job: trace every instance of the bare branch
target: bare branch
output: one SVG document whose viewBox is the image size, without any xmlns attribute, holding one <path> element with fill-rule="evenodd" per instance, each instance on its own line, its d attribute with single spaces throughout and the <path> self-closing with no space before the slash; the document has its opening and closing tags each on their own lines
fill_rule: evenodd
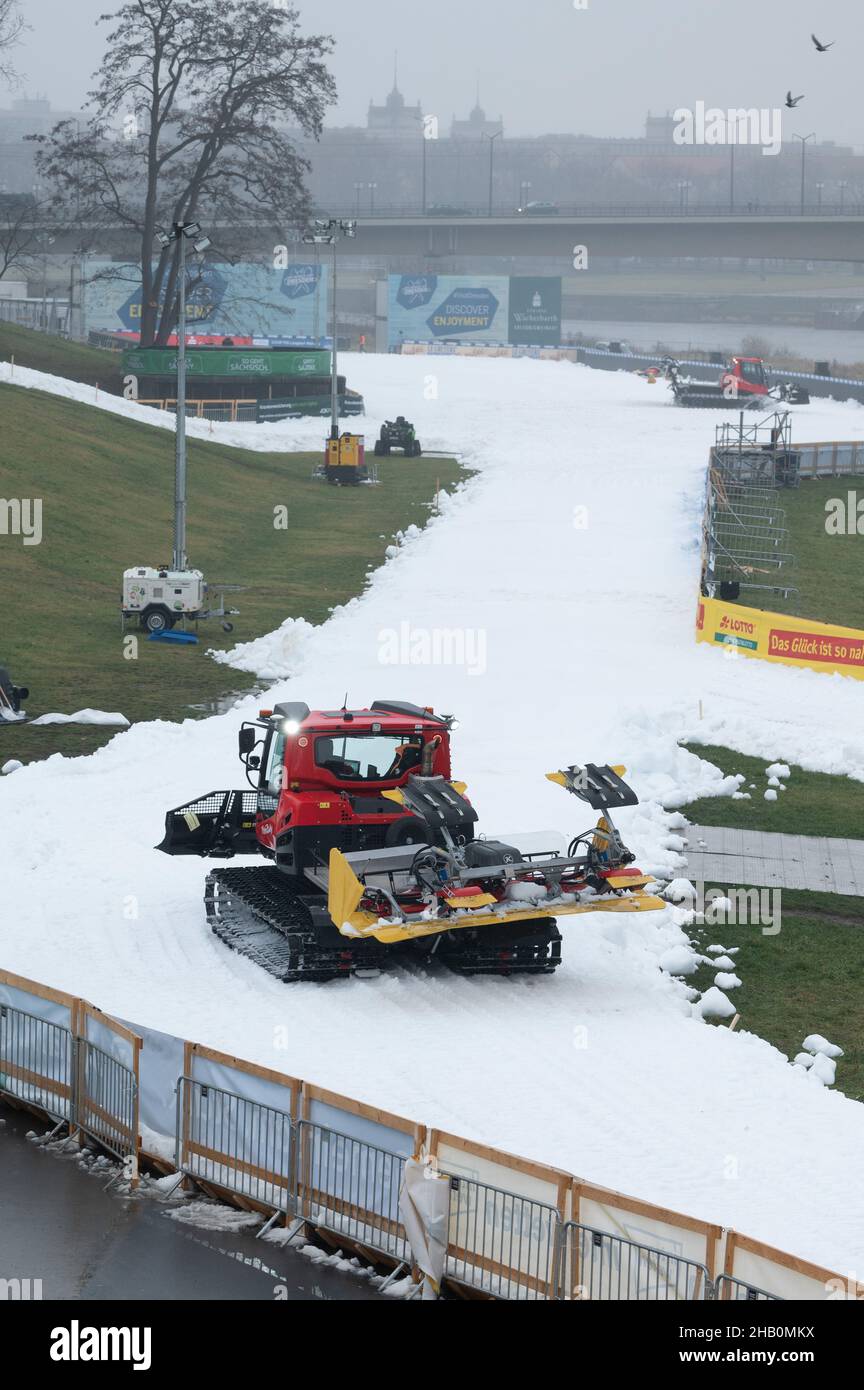
<svg viewBox="0 0 864 1390">
<path fill-rule="evenodd" d="M 291 125 L 316 138 L 336 89 L 324 63 L 334 44 L 328 36 L 301 34 L 297 9 L 264 0 L 178 0 L 126 0 L 115 13 L 99 19 L 111 25 L 106 51 L 88 98 L 86 121 L 60 123 L 49 136 L 38 139 L 37 167 L 72 220 L 90 230 L 126 227 L 137 235 L 142 284 L 142 341 L 165 340 L 173 327 L 176 272 L 174 257 L 154 250 L 157 228 L 194 217 L 215 224 L 297 225 L 307 215 L 308 201 L 304 180 L 309 167 L 286 134 Z"/>
<path fill-rule="evenodd" d="M 27 28 L 19 7 L 19 0 L 0 0 L 0 79 L 12 87 L 18 84 L 18 77 L 9 57 L 9 50 L 18 45 L 24 32 Z"/>
</svg>

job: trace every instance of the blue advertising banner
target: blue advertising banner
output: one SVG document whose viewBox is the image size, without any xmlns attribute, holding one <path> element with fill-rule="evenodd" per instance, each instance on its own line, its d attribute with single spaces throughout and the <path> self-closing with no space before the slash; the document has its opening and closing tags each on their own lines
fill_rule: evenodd
<svg viewBox="0 0 864 1390">
<path fill-rule="evenodd" d="M 507 276 L 419 274 L 389 277 L 389 346 L 412 341 L 447 341 L 506 343 L 508 334 L 509 284 Z"/>
<path fill-rule="evenodd" d="M 187 298 L 187 312 L 190 335 L 197 330 L 203 335 L 270 336 L 286 340 L 305 339 L 316 342 L 328 329 L 328 268 L 314 263 L 297 263 L 278 269 L 251 263 L 206 265 Z M 84 293 L 85 330 L 118 331 L 139 331 L 141 319 L 141 277 L 136 266 L 89 260 L 86 267 Z"/>
</svg>

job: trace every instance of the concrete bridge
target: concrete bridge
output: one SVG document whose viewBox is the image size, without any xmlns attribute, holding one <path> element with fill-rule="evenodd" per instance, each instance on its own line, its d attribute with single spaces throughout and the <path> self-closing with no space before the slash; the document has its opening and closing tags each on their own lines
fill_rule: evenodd
<svg viewBox="0 0 864 1390">
<path fill-rule="evenodd" d="M 589 260 L 617 257 L 767 258 L 822 261 L 864 261 L 864 207 L 846 210 L 790 209 L 683 211 L 629 208 L 582 211 L 562 208 L 558 214 L 535 215 L 471 212 L 438 215 L 416 211 L 387 210 L 359 216 L 350 210 L 327 210 L 327 215 L 357 217 L 357 239 L 343 244 L 343 252 L 353 255 L 415 258 L 418 263 L 440 257 L 502 257 L 553 258 L 574 264 L 574 248 L 586 247 Z M 141 247 L 126 228 L 102 229 L 83 239 L 92 254 L 137 257 Z M 279 235 L 260 223 L 244 229 L 231 228 L 231 245 L 244 244 L 254 256 L 271 250 Z M 52 255 L 73 254 L 81 243 L 81 233 L 60 233 L 52 245 Z M 221 228 L 208 225 L 208 232 L 218 250 Z"/>
<path fill-rule="evenodd" d="M 448 256 L 549 257 L 564 258 L 573 264 L 574 248 L 585 246 L 589 259 L 619 257 L 768 258 L 823 261 L 864 261 L 864 212 L 800 213 L 737 212 L 701 214 L 647 213 L 623 209 L 613 212 L 562 212 L 550 215 L 370 215 L 358 217 L 357 236 L 351 247 L 358 254 L 425 257 Z"/>
</svg>

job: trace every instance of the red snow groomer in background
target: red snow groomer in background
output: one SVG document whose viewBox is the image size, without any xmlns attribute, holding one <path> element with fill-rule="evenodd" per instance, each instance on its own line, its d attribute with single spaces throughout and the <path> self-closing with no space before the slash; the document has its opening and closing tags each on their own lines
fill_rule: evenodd
<svg viewBox="0 0 864 1390">
<path fill-rule="evenodd" d="M 377 970 L 387 962 L 434 955 L 459 973 L 551 973 L 560 962 L 560 937 L 555 918 L 566 914 L 663 909 L 665 903 L 645 892 L 650 880 L 636 869 L 611 820 L 610 809 L 637 804 L 637 797 L 621 778 L 625 769 L 587 764 L 546 775 L 602 813 L 597 824 L 575 836 L 565 857 L 552 852 L 527 853 L 512 844 L 475 838 L 476 813 L 461 782 L 451 780 L 450 739 L 453 719 L 402 701 L 374 701 L 369 709 L 312 711 L 303 703 L 279 704 L 240 728 L 239 753 L 254 791 L 215 791 L 167 813 L 162 850 L 170 854 L 222 858 L 254 853 L 271 861 L 267 865 L 211 871 L 206 880 L 205 907 L 212 929 L 224 942 L 284 980 L 324 980 Z"/>
<path fill-rule="evenodd" d="M 735 355 L 730 360 L 717 382 L 694 380 L 682 374 L 681 363 L 670 357 L 665 358 L 659 367 L 642 371 L 652 385 L 661 373 L 669 383 L 676 404 L 692 408 L 751 408 L 766 404 L 771 400 L 780 400 L 792 404 L 809 404 L 809 393 L 804 387 L 791 382 L 771 386 L 768 381 L 763 358 Z"/>
</svg>

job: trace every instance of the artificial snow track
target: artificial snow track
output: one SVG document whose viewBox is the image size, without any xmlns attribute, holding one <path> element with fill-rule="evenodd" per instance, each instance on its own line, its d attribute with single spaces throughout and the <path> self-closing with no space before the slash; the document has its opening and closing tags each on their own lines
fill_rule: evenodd
<svg viewBox="0 0 864 1390">
<path fill-rule="evenodd" d="M 156 855 L 165 810 L 213 788 L 241 785 L 235 731 L 258 702 L 246 701 L 234 713 L 200 723 L 139 725 L 87 760 L 50 759 L 0 783 L 6 857 L 0 965 L 85 996 L 109 1011 L 280 1069 L 425 1122 L 562 1166 L 586 1178 L 738 1229 L 838 1269 L 862 1268 L 864 1201 L 855 1177 L 864 1140 L 864 1107 L 810 1083 L 765 1042 L 692 1019 L 686 989 L 657 967 L 664 953 L 684 942 L 678 914 L 562 919 L 565 965 L 551 980 L 468 980 L 418 969 L 345 984 L 282 986 L 219 945 L 206 929 L 201 900 L 205 865 Z M 590 819 L 542 773 L 574 761 L 624 761 L 644 804 L 619 822 L 645 868 L 675 869 L 675 842 L 658 800 L 718 786 L 717 772 L 676 746 L 683 735 L 864 778 L 864 689 L 854 681 L 730 659 L 693 643 L 702 485 L 717 412 L 675 411 L 664 391 L 633 378 L 548 362 L 360 356 L 348 363 L 349 379 L 367 396 L 367 437 L 398 410 L 414 420 L 425 447 L 457 450 L 478 473 L 432 524 L 371 577 L 367 592 L 314 631 L 299 622 L 233 656 L 238 665 L 281 679 L 272 695 L 326 708 L 348 691 L 352 703 L 397 696 L 458 714 L 454 761 L 489 833 L 550 828 L 570 834 Z M 394 638 L 416 652 L 423 635 L 447 628 L 473 633 L 469 665 L 389 664 Z M 861 409 L 821 402 L 794 412 L 796 438 L 863 438 Z M 265 427 L 213 427 L 218 439 L 261 448 L 317 446 L 320 421 Z M 109 408 L 166 424 L 143 408 L 112 400 Z M 63 383 L 63 394 L 92 395 Z"/>
</svg>

